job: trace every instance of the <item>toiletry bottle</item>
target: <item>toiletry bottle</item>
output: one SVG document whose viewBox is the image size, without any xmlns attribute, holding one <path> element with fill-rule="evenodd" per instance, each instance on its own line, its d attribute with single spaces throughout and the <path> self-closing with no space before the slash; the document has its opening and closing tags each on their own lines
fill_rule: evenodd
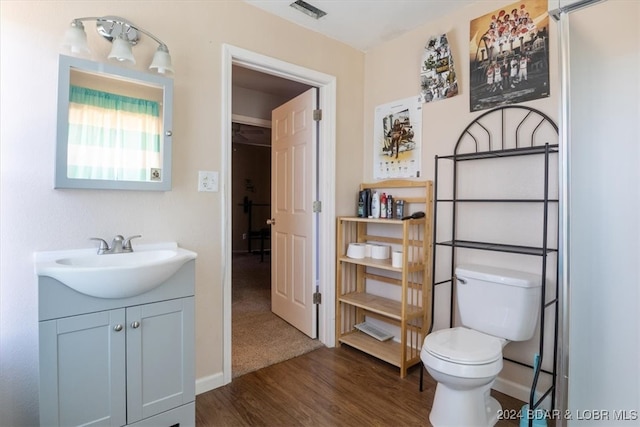
<svg viewBox="0 0 640 427">
<path fill-rule="evenodd" d="M 357 216 L 358 217 L 366 217 L 365 206 L 365 195 L 364 191 L 360 191 L 358 195 Z"/>
<path fill-rule="evenodd" d="M 365 189 L 364 192 L 364 206 L 365 208 L 364 213 L 364 217 L 367 218 L 371 216 L 371 199 L 372 195 L 371 193 L 371 189 Z"/>
<path fill-rule="evenodd" d="M 391 194 L 390 194 L 388 195 L 387 196 L 387 200 L 386 204 L 387 208 L 387 217 L 388 219 L 392 219 L 393 218 L 394 208 L 394 204 L 393 198 Z"/>
<path fill-rule="evenodd" d="M 380 200 L 377 191 L 374 191 L 372 196 L 371 205 L 371 217 L 374 218 L 379 218 L 380 216 Z"/>
<path fill-rule="evenodd" d="M 387 218 L 387 197 L 385 193 L 382 193 L 381 197 L 380 198 L 380 218 Z"/>
<path fill-rule="evenodd" d="M 396 218 L 400 219 L 404 217 L 404 201 L 402 200 L 397 200 L 396 203 Z"/>
</svg>

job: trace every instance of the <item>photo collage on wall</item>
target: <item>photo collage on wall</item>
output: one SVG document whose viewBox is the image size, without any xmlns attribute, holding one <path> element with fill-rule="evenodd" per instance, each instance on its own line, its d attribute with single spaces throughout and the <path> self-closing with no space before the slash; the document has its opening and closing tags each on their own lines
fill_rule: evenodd
<svg viewBox="0 0 640 427">
<path fill-rule="evenodd" d="M 419 97 L 419 101 L 423 103 L 436 101 L 452 97 L 458 94 L 458 84 L 454 67 L 454 61 L 450 49 L 446 34 L 443 34 L 439 36 L 430 38 L 425 47 L 421 63 L 420 78 L 421 89 Z"/>
<path fill-rule="evenodd" d="M 419 177 L 421 168 L 421 155 L 420 151 L 421 135 L 422 109 L 416 97 L 410 98 L 378 106 L 375 111 L 374 138 L 374 179 L 402 178 Z"/>
<path fill-rule="evenodd" d="M 547 10 L 548 0 L 522 0 L 470 21 L 470 111 L 476 111 L 550 96 L 549 83 L 549 19 Z"/>
</svg>

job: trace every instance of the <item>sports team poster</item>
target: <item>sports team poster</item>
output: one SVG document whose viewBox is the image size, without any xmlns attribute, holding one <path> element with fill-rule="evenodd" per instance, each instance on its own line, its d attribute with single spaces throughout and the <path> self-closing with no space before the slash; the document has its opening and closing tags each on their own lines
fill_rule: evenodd
<svg viewBox="0 0 640 427">
<path fill-rule="evenodd" d="M 375 111 L 374 138 L 374 179 L 402 178 L 420 177 L 421 159 L 420 151 L 421 139 L 422 105 L 415 96 L 406 99 L 378 106 Z"/>
<path fill-rule="evenodd" d="M 470 21 L 470 110 L 475 111 L 532 100 L 549 96 L 549 45 L 548 41 L 549 19 L 547 11 L 548 0 L 522 0 Z"/>
<path fill-rule="evenodd" d="M 421 103 L 431 102 L 452 97 L 458 94 L 458 85 L 454 65 L 453 57 L 450 50 L 446 34 L 443 34 L 439 36 L 430 38 L 425 47 L 422 59 L 420 74 L 421 88 L 419 99 Z"/>
</svg>

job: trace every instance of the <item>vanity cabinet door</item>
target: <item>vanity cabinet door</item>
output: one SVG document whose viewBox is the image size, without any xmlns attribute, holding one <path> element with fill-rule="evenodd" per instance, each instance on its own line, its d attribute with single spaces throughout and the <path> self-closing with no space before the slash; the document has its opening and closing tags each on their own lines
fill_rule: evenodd
<svg viewBox="0 0 640 427">
<path fill-rule="evenodd" d="M 125 379 L 125 309 L 111 310 L 40 322 L 40 424 L 48 426 L 67 426 L 82 425 L 121 426 L 126 424 Z"/>
<path fill-rule="evenodd" d="M 178 299 L 126 308 L 127 329 L 127 422 L 132 423 L 195 400 L 194 342 L 194 297 Z"/>
</svg>

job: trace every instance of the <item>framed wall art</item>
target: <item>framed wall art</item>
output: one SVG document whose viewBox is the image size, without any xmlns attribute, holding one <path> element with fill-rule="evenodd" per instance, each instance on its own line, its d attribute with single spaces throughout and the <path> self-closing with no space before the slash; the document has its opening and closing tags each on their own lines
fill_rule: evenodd
<svg viewBox="0 0 640 427">
<path fill-rule="evenodd" d="M 431 37 L 426 44 L 421 63 L 420 76 L 421 88 L 419 98 L 420 102 L 424 103 L 437 101 L 443 99 L 449 98 L 458 94 L 458 84 L 454 66 L 454 62 L 446 34 L 443 34 L 436 37 Z"/>
<path fill-rule="evenodd" d="M 546 97 L 550 96 L 549 79 L 549 19 L 547 10 L 548 0 L 521 0 L 470 21 L 470 111 L 477 111 Z"/>
<path fill-rule="evenodd" d="M 422 103 L 415 97 L 401 100 L 378 106 L 375 110 L 374 137 L 374 179 L 402 178 L 419 177 L 421 168 L 421 139 L 422 117 Z"/>
</svg>

